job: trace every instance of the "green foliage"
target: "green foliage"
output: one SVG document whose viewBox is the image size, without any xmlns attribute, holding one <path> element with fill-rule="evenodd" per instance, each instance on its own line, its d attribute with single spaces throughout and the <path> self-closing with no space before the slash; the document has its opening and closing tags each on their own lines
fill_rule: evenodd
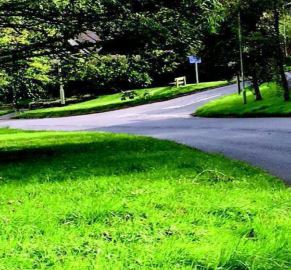
<svg viewBox="0 0 291 270">
<path fill-rule="evenodd" d="M 2 161 L 0 165 L 0 199 L 0 267 L 5 270 L 24 269 L 61 269 L 65 270 L 106 269 L 214 269 L 285 270 L 290 269 L 289 255 L 290 229 L 290 190 L 276 178 L 243 163 L 229 160 L 217 155 L 211 155 L 170 142 L 156 140 L 148 138 L 100 133 L 29 132 L 9 130 L 0 130 L 0 156 Z"/>
<path fill-rule="evenodd" d="M 49 83 L 52 81 L 52 77 L 50 77 L 50 73 L 52 72 L 52 63 L 51 59 L 43 57 L 39 57 L 37 58 L 33 58 L 28 64 L 28 66 L 25 72 L 25 77 L 34 81 L 36 81 L 44 83 Z"/>
<path fill-rule="evenodd" d="M 43 94 L 56 95 L 58 88 L 57 66 L 53 63 L 48 63 L 49 59 L 61 59 L 64 74 L 66 91 L 69 95 L 90 92 L 103 94 L 103 90 L 123 90 L 164 84 L 171 81 L 174 76 L 191 74 L 187 61 L 187 56 L 191 54 L 202 54 L 204 60 L 202 66 L 203 76 L 212 80 L 229 79 L 239 71 L 238 36 L 238 10 L 241 14 L 245 68 L 245 73 L 255 84 L 276 79 L 278 73 L 282 73 L 280 57 L 282 37 L 277 37 L 274 25 L 275 14 L 277 10 L 282 22 L 284 0 L 254 0 L 224 1 L 218 0 L 166 1 L 86 0 L 42 0 L 38 1 L 28 0 L 1 0 L 0 9 L 6 11 L 1 13 L 0 54 L 2 70 L 12 78 L 4 81 L 10 83 L 10 89 L 16 89 L 19 94 L 11 94 L 11 90 L 2 91 L 2 96 L 9 100 L 27 97 L 39 97 Z M 86 30 L 94 31 L 100 39 L 97 44 L 83 43 L 78 47 L 71 46 L 67 40 L 75 39 Z M 13 74 L 21 81 L 22 86 L 12 86 Z M 30 66 L 35 62 L 43 62 L 38 65 Z M 228 67 L 228 63 L 236 63 L 232 67 Z M 285 21 L 289 23 L 289 15 Z M 24 78 L 18 76 L 25 73 Z"/>
<path fill-rule="evenodd" d="M 242 49 L 243 54 L 244 74 L 246 78 L 252 82 L 254 86 L 261 84 L 261 83 L 276 80 L 286 88 L 286 82 L 283 80 L 284 76 L 282 68 L 284 64 L 283 53 L 283 36 L 278 33 L 276 27 L 276 19 L 277 15 L 283 19 L 283 1 L 264 0 L 260 1 L 254 0 L 241 0 L 239 1 L 226 1 L 224 8 L 225 8 L 224 17 L 217 31 L 207 36 L 205 42 L 205 46 L 202 52 L 204 60 L 209 63 L 208 70 L 212 73 L 218 74 L 227 78 L 234 76 L 241 72 L 240 45 Z M 239 24 L 241 29 L 241 44 L 239 41 Z"/>
<path fill-rule="evenodd" d="M 53 84 L 55 78 L 52 73 L 52 65 L 50 59 L 45 57 L 40 57 L 38 58 L 34 58 L 30 61 L 19 63 L 14 67 L 10 67 L 5 70 L 0 71 L 0 97 L 3 101 L 10 102 L 14 102 L 16 106 L 24 99 L 37 99 L 46 96 L 46 92 L 45 90 L 47 86 Z"/>
<path fill-rule="evenodd" d="M 52 59 L 61 58 L 65 77 L 66 90 L 78 87 L 77 94 L 83 93 L 89 89 L 96 92 L 103 88 L 116 90 L 145 87 L 153 83 L 158 84 L 169 82 L 177 71 L 186 64 L 187 55 L 199 52 L 204 36 L 215 28 L 220 19 L 216 19 L 216 14 L 221 11 L 222 5 L 216 0 L 174 1 L 176 2 L 148 0 L 144 1 L 129 1 L 121 0 L 115 1 L 101 0 L 97 1 L 87 0 L 42 0 L 38 1 L 30 0 L 1 0 L 0 5 L 0 10 L 5 10 L 5 14 L 0 12 L 1 25 L 0 42 L 0 64 L 3 70 L 11 76 L 22 74 L 31 62 L 39 61 L 39 56 L 48 56 Z M 52 78 L 47 68 L 55 64 L 43 63 L 29 68 L 25 84 L 30 83 L 50 94 L 57 92 L 56 78 Z M 74 39 L 88 29 L 94 31 L 102 40 L 94 46 L 87 43 L 81 44 L 91 56 L 87 57 L 81 53 L 79 48 L 70 46 L 67 40 Z M 24 86 L 17 87 L 18 95 L 14 95 L 14 99 L 23 96 L 31 96 L 33 87 L 28 91 Z M 56 74 L 56 66 L 52 72 Z M 8 94 L 7 99 L 13 98 Z M 10 84 L 10 88 L 16 88 Z"/>
<path fill-rule="evenodd" d="M 69 71 L 69 77 L 71 81 L 79 81 L 84 83 L 84 87 L 86 87 L 86 83 L 90 83 L 93 88 L 98 94 L 97 90 L 104 89 L 111 89 L 120 90 L 126 88 L 142 87 L 146 87 L 150 85 L 152 81 L 147 71 L 146 63 L 143 62 L 140 57 L 129 57 L 117 55 L 115 56 L 109 56 L 93 55 L 86 58 L 82 58 L 77 61 L 75 70 Z"/>
</svg>

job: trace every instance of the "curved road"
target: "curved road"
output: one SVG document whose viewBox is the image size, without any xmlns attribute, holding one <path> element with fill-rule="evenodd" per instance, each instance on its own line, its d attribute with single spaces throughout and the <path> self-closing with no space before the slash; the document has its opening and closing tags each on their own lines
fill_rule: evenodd
<svg viewBox="0 0 291 270">
<path fill-rule="evenodd" d="M 291 184 L 291 118 L 258 118 L 236 119 L 215 119 L 195 118 L 190 115 L 195 109 L 205 103 L 224 95 L 236 92 L 236 86 L 232 85 L 191 95 L 178 98 L 168 101 L 151 104 L 115 111 L 97 114 L 60 118 L 25 120 L 0 120 L 0 126 L 5 127 L 40 130 L 95 130 L 137 134 L 172 140 L 206 151 L 211 152 L 221 153 L 229 157 L 245 161 L 262 168 L 284 179 L 287 183 Z"/>
</svg>

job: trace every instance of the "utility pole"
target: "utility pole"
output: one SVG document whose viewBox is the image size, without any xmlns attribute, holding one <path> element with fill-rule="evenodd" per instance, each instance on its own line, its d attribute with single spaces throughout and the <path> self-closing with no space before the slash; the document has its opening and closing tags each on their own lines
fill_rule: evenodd
<svg viewBox="0 0 291 270">
<path fill-rule="evenodd" d="M 241 84 L 240 75 L 238 71 L 237 76 L 237 80 L 238 90 L 238 94 L 241 95 Z"/>
<path fill-rule="evenodd" d="M 238 15 L 238 32 L 239 42 L 240 60 L 240 67 L 241 71 L 240 71 L 242 79 L 242 88 L 243 100 L 244 104 L 247 104 L 247 99 L 245 85 L 244 68 L 243 50 L 242 39 L 242 35 L 241 18 L 241 14 L 239 10 Z"/>
</svg>

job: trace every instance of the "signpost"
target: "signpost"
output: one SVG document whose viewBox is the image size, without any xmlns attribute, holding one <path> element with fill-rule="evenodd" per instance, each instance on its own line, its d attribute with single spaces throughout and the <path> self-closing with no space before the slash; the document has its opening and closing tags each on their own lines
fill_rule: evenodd
<svg viewBox="0 0 291 270">
<path fill-rule="evenodd" d="M 190 56 L 188 57 L 190 64 L 195 64 L 196 76 L 196 84 L 199 84 L 199 73 L 198 64 L 201 64 L 202 63 L 202 59 L 200 57 L 196 56 Z"/>
</svg>

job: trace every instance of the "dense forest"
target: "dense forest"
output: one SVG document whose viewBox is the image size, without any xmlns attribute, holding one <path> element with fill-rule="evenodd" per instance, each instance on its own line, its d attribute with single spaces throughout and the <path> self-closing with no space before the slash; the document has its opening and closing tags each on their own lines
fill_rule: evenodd
<svg viewBox="0 0 291 270">
<path fill-rule="evenodd" d="M 287 0 L 185 0 L 179 1 L 129 0 L 0 0 L 0 101 L 6 103 L 20 104 L 24 101 L 58 96 L 60 82 L 64 84 L 66 95 L 82 95 L 90 93 L 96 96 L 121 90 L 168 84 L 176 76 L 186 76 L 193 82 L 195 75 L 194 67 L 188 63 L 188 55 L 198 55 L 202 57 L 201 72 L 202 80 L 207 81 L 222 79 L 230 80 L 241 73 L 241 61 L 243 60 L 245 76 L 253 85 L 256 99 L 261 99 L 259 85 L 264 82 L 276 80 L 283 86 L 285 101 L 290 99 L 287 82 L 284 73 L 284 66 L 289 62 L 291 26 Z"/>
</svg>

